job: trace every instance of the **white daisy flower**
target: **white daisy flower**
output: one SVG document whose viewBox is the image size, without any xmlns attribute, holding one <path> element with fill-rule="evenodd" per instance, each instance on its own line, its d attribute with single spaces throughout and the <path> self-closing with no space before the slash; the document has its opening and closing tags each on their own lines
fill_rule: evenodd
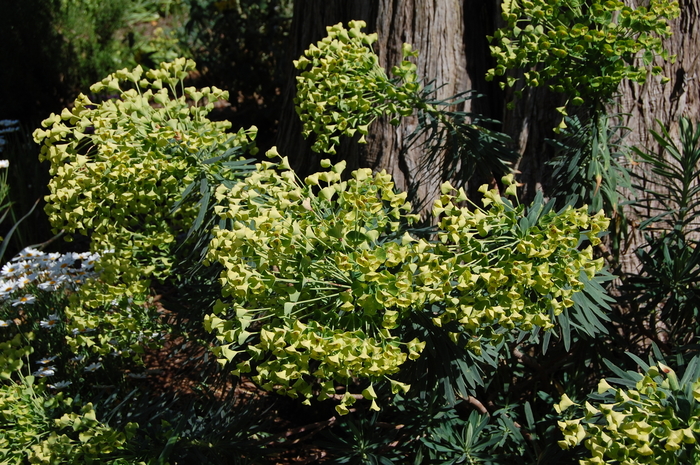
<svg viewBox="0 0 700 465">
<path fill-rule="evenodd" d="M 55 374 L 55 367 L 53 366 L 42 366 L 37 371 L 33 373 L 33 376 L 42 377 L 47 377 L 54 376 Z"/>
<path fill-rule="evenodd" d="M 68 284 L 71 282 L 71 277 L 66 273 L 61 271 L 51 270 L 52 271 L 51 275 L 50 275 L 52 279 L 56 280 L 58 282 L 59 286 L 63 285 Z"/>
<path fill-rule="evenodd" d="M 12 320 L 0 320 L 0 328 L 7 327 L 8 327 L 14 323 L 14 321 Z"/>
<path fill-rule="evenodd" d="M 22 260 L 18 262 L 17 261 L 17 265 L 21 272 L 26 272 L 32 269 L 33 265 L 33 263 L 27 260 Z"/>
<path fill-rule="evenodd" d="M 47 384 L 47 386 L 51 389 L 59 390 L 67 387 L 71 385 L 73 383 L 70 381 L 62 381 L 52 384 Z"/>
<path fill-rule="evenodd" d="M 45 281 L 38 284 L 37 287 L 42 290 L 47 291 L 53 291 L 59 288 L 59 284 L 56 280 L 49 278 L 49 279 Z"/>
<path fill-rule="evenodd" d="M 0 160 L 0 169 L 8 168 L 9 166 L 9 160 L 3 159 L 4 160 Z"/>
<path fill-rule="evenodd" d="M 79 334 L 84 333 L 95 331 L 95 329 L 93 328 L 86 328 L 82 327 L 84 328 L 73 328 L 72 330 L 72 334 L 75 335 Z"/>
<path fill-rule="evenodd" d="M 62 257 L 54 262 L 51 267 L 51 272 L 64 272 L 70 269 L 74 265 L 75 261 L 72 256 L 70 256 L 67 254 Z"/>
<path fill-rule="evenodd" d="M 26 286 L 32 284 L 32 280 L 27 276 L 21 276 L 16 280 L 16 284 L 18 289 L 22 289 Z"/>
<path fill-rule="evenodd" d="M 73 252 L 73 257 L 77 260 L 84 260 L 88 257 L 90 256 L 90 252 Z"/>
<path fill-rule="evenodd" d="M 8 277 L 13 277 L 18 273 L 20 269 L 16 263 L 8 262 L 2 268 L 0 272 L 3 276 Z"/>
<path fill-rule="evenodd" d="M 78 362 L 82 362 L 85 358 L 87 356 L 83 355 L 78 355 L 74 357 L 71 360 Z"/>
<path fill-rule="evenodd" d="M 38 250 L 31 247 L 26 247 L 28 248 L 23 249 L 18 256 L 19 261 L 20 260 L 33 259 L 40 257 L 44 255 L 44 253 Z"/>
<path fill-rule="evenodd" d="M 101 368 L 102 368 L 102 364 L 100 362 L 96 362 L 84 367 L 84 371 L 89 372 L 94 372 Z"/>
<path fill-rule="evenodd" d="M 100 254 L 90 254 L 83 259 L 82 264 L 82 268 L 88 270 L 93 269 L 95 265 L 100 258 Z"/>
<path fill-rule="evenodd" d="M 40 323 L 40 327 L 49 329 L 52 328 L 60 322 L 60 317 L 56 314 L 52 314 L 47 317 L 47 320 L 41 320 Z"/>
<path fill-rule="evenodd" d="M 52 356 L 54 357 L 45 357 L 36 361 L 35 363 L 41 365 L 47 365 L 55 359 L 58 357 L 56 356 Z"/>
<path fill-rule="evenodd" d="M 0 281 L 0 295 L 6 295 L 10 294 L 16 290 L 19 289 L 19 285 L 17 281 L 15 280 L 10 280 L 6 281 Z"/>
<path fill-rule="evenodd" d="M 36 300 L 35 296 L 31 294 L 27 294 L 17 299 L 12 302 L 12 306 L 17 306 L 32 303 Z"/>
</svg>

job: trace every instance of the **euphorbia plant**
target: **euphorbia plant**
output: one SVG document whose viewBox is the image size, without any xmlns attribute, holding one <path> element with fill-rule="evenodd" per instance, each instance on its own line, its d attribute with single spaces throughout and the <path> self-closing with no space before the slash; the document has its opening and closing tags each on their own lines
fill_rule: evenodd
<svg viewBox="0 0 700 465">
<path fill-rule="evenodd" d="M 670 21 L 680 15 L 679 2 L 672 0 L 653 0 L 635 8 L 619 0 L 503 0 L 500 5 L 505 24 L 490 37 L 492 54 L 498 64 L 486 74 L 486 80 L 501 79 L 500 88 L 514 88 L 513 95 L 519 98 L 527 88 L 545 87 L 564 96 L 563 104 L 556 110 L 563 116 L 554 131 L 561 135 L 555 143 L 559 151 L 551 163 L 555 166 L 550 194 L 564 202 L 576 202 L 591 205 L 595 211 L 601 208 L 616 221 L 610 236 L 613 250 L 619 247 L 620 235 L 624 233 L 624 212 L 619 203 L 618 187 L 629 187 L 629 175 L 624 164 L 623 151 L 617 150 L 619 126 L 607 110 L 622 83 L 626 81 L 644 84 L 650 75 L 660 76 L 663 71 L 662 62 L 675 60 L 664 47 L 663 40 L 671 35 Z M 668 77 L 660 77 L 662 83 L 668 82 Z M 512 108 L 516 102 L 510 101 L 507 107 Z"/>
<path fill-rule="evenodd" d="M 297 397 L 326 399 L 334 391 L 335 382 L 349 386 L 337 410 L 344 414 L 355 399 L 348 390 L 351 380 L 359 378 L 370 382 L 362 394 L 378 409 L 372 384 L 388 378 L 395 390 L 410 388 L 392 378 L 407 360 L 420 358 L 425 342 L 415 338 L 404 338 L 401 324 L 413 313 L 424 313 L 437 328 L 457 321 L 457 330 L 446 334 L 457 341 L 462 334 L 468 335 L 468 349 L 478 354 L 482 346 L 498 344 L 511 329 L 553 328 L 553 318 L 574 303 L 571 296 L 583 288 L 582 273 L 591 278 L 602 268 L 602 259 L 593 260 L 591 247 L 579 249 L 581 239 L 597 244 L 598 234 L 608 226 L 602 214 L 590 217 L 584 209 L 568 208 L 560 212 L 528 211 L 484 186 L 484 208 L 459 206 L 468 198 L 446 182 L 432 212 L 440 220 L 432 236 L 420 237 L 408 229 L 416 220 L 404 193 L 396 193 L 390 175 L 363 169 L 354 171 L 348 180 L 343 180 L 344 161 L 311 176 L 301 182 L 290 169 L 285 157 L 279 163 L 262 162 L 255 172 L 231 188 L 222 186 L 216 191 L 221 226 L 215 228 L 207 258 L 224 266 L 220 276 L 224 298 L 204 321 L 208 330 L 215 332 L 219 341 L 217 352 L 224 364 L 245 353 L 236 370 L 239 374 L 255 370 L 254 380 L 266 389 Z M 509 187 L 507 195 L 515 194 L 512 175 L 503 179 Z"/>
<path fill-rule="evenodd" d="M 700 460 L 700 450 L 697 443 L 700 438 L 700 358 L 694 357 L 685 368 L 683 376 L 679 378 L 675 371 L 662 363 L 647 364 L 637 358 L 642 369 L 641 373 L 622 370 L 610 364 L 618 377 L 610 380 L 602 379 L 599 383 L 597 393 L 576 410 L 581 417 L 560 421 L 559 426 L 565 437 L 558 444 L 564 449 L 583 443 L 588 451 L 588 458 L 580 461 L 582 465 L 627 463 L 668 465 L 695 464 Z M 565 395 L 556 407 L 560 413 L 577 405 Z"/>
<path fill-rule="evenodd" d="M 663 46 L 662 39 L 671 35 L 668 20 L 676 18 L 681 13 L 677 2 L 669 0 L 652 0 L 649 5 L 632 8 L 617 0 L 504 0 L 501 5 L 503 19 L 508 23 L 489 38 L 496 44 L 490 47 L 498 65 L 487 73 L 487 80 L 505 75 L 506 71 L 519 68 L 525 70 L 522 78 L 508 77 L 500 86 L 513 87 L 521 79 L 526 87 L 546 86 L 555 92 L 566 93 L 573 105 L 587 104 L 593 106 L 604 104 L 610 100 L 621 82 L 626 79 L 641 83 L 645 82 L 649 74 L 660 75 L 663 69 L 654 63 L 656 55 L 668 60 L 672 58 Z M 566 114 L 564 107 L 559 110 Z"/>
<path fill-rule="evenodd" d="M 306 138 L 312 133 L 316 134 L 316 141 L 312 147 L 315 151 L 334 154 L 340 135 L 354 136 L 356 132 L 360 134 L 359 142 L 364 144 L 370 122 L 387 114 L 392 117 L 392 122 L 398 124 L 398 117 L 411 115 L 417 106 L 427 106 L 420 98 L 420 86 L 417 80 L 416 66 L 407 59 L 418 54 L 406 43 L 402 49 L 403 62 L 392 69 L 393 80 L 379 64 L 379 59 L 372 49 L 372 45 L 377 39 L 377 34 L 367 34 L 361 31 L 366 25 L 364 21 L 350 21 L 348 30 L 341 23 L 327 28 L 328 35 L 305 51 L 304 55 L 294 62 L 295 67 L 302 71 L 297 80 L 297 93 L 295 100 L 297 111 L 303 123 L 303 133 Z"/>
<path fill-rule="evenodd" d="M 247 150 L 254 152 L 255 127 L 229 135 L 230 123 L 209 121 L 208 115 L 217 101 L 228 98 L 228 93 L 214 87 L 199 89 L 184 86 L 184 81 L 195 66 L 195 62 L 182 58 L 145 72 L 139 67 L 117 71 L 91 87 L 91 92 L 102 97 L 97 99 L 80 94 L 71 109 L 64 109 L 60 115 L 52 114 L 34 134 L 35 140 L 42 145 L 40 159 L 49 161 L 51 178 L 46 210 L 54 230 L 62 230 L 71 235 L 77 233 L 89 236 L 91 250 L 103 254 L 98 267 L 102 272 L 100 286 L 83 286 L 83 304 L 100 305 L 124 294 L 144 293 L 151 278 L 165 279 L 170 273 L 177 236 L 192 226 L 198 213 L 197 205 L 193 202 L 174 207 L 187 187 L 204 172 L 233 177 L 240 173 L 225 168 L 225 161 L 238 158 Z M 217 156 L 207 160 L 211 152 Z"/>
<path fill-rule="evenodd" d="M 510 172 L 509 166 L 518 156 L 511 150 L 508 137 L 485 127 L 483 118 L 478 115 L 455 110 L 463 101 L 472 97 L 468 91 L 443 100 L 437 98 L 434 85 L 417 74 L 417 66 L 411 60 L 419 55 L 411 45 L 404 43 L 401 50 L 402 60 L 387 72 L 379 62 L 379 57 L 372 48 L 378 34 L 367 34 L 361 30 L 366 26 L 365 21 L 350 21 L 348 30 L 340 23 L 326 28 L 328 35 L 307 50 L 294 64 L 301 72 L 297 79 L 296 110 L 303 124 L 303 137 L 315 136 L 313 151 L 335 155 L 341 136 L 358 136 L 358 143 L 365 143 L 371 123 L 380 118 L 386 118 L 391 124 L 400 125 L 402 117 L 417 115 L 418 123 L 405 144 L 420 144 L 425 153 L 422 163 L 461 186 L 477 171 L 489 179 Z"/>
</svg>

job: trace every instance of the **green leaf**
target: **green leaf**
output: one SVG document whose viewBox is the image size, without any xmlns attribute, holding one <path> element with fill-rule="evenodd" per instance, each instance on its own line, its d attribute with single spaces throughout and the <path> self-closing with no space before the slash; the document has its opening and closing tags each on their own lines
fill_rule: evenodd
<svg viewBox="0 0 700 465">
<path fill-rule="evenodd" d="M 296 304 L 295 302 L 285 302 L 283 308 L 284 316 L 287 317 L 291 316 L 293 309 Z"/>
<path fill-rule="evenodd" d="M 350 231 L 346 234 L 346 238 L 349 244 L 355 246 L 360 244 L 369 240 L 369 238 L 364 234 L 358 231 Z"/>
</svg>

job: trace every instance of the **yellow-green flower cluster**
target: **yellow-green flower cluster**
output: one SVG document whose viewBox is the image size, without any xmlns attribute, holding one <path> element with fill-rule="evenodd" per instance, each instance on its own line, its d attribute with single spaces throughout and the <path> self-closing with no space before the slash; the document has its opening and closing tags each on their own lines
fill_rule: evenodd
<svg viewBox="0 0 700 465">
<path fill-rule="evenodd" d="M 297 78 L 297 93 L 295 100 L 297 111 L 303 123 L 303 133 L 306 138 L 312 133 L 317 136 L 312 148 L 316 151 L 334 154 L 341 135 L 352 137 L 357 131 L 361 136 L 359 141 L 364 144 L 369 124 L 382 115 L 403 116 L 411 115 L 416 104 L 416 93 L 421 89 L 417 81 L 416 66 L 406 58 L 417 55 L 408 44 L 404 44 L 402 65 L 393 67 L 392 72 L 397 79 L 392 81 L 378 62 L 378 57 L 370 47 L 377 39 L 377 34 L 367 34 L 360 31 L 367 25 L 362 21 L 349 21 L 349 29 L 345 29 L 341 23 L 327 27 L 328 35 L 316 44 L 311 46 L 294 64 L 296 68 L 303 71 Z"/>
<path fill-rule="evenodd" d="M 396 373 L 407 360 L 419 358 L 425 342 L 400 340 L 400 326 L 412 312 L 426 312 L 437 326 L 456 320 L 474 342 L 468 348 L 478 352 L 480 337 L 486 344 L 503 335 L 499 328 L 552 327 L 551 316 L 574 304 L 570 297 L 583 286 L 578 279 L 583 272 L 592 277 L 602 266 L 602 260 L 593 260 L 591 247 L 578 251 L 579 242 L 588 236 L 595 244 L 598 233 L 608 225 L 603 215 L 588 216 L 585 208 L 531 216 L 531 224 L 524 217 L 524 207 L 515 208 L 493 191 L 485 191 L 488 207 L 472 211 L 456 206 L 467 197 L 446 184 L 433 212 L 440 218 L 435 240 L 419 238 L 405 231 L 416 220 L 404 193 L 396 193 L 390 175 L 361 168 L 343 180 L 343 161 L 327 170 L 298 181 L 285 158 L 279 163 L 263 162 L 253 174 L 230 188 L 218 187 L 216 212 L 230 227 L 214 229 L 207 257 L 208 262 L 219 262 L 223 268 L 220 278 L 226 303 L 220 303 L 204 322 L 208 330 L 215 332 L 220 342 L 217 352 L 223 364 L 234 360 L 242 346 L 248 358 L 237 365 L 239 373 L 258 367 L 254 379 L 265 388 L 296 396 L 312 397 L 311 383 L 344 382 L 355 377 L 373 382 Z"/>
<path fill-rule="evenodd" d="M 497 59 L 497 66 L 488 72 L 487 79 L 505 75 L 507 70 L 521 68 L 526 69 L 523 78 L 509 77 L 500 85 L 513 87 L 521 78 L 528 87 L 548 86 L 554 92 L 566 92 L 572 99 L 572 104 L 581 105 L 588 98 L 590 104 L 603 103 L 614 94 L 623 79 L 644 83 L 649 72 L 660 74 L 662 70 L 659 66 L 652 66 L 656 55 L 670 59 L 662 44 L 662 38 L 668 37 L 671 32 L 667 21 L 678 16 L 680 12 L 678 2 L 669 0 L 652 0 L 649 5 L 632 8 L 617 0 L 588 0 L 575 2 L 566 0 L 504 0 L 502 4 L 502 17 L 508 23 L 490 38 L 492 55 Z"/>
<path fill-rule="evenodd" d="M 496 323 L 505 328 L 519 328 L 529 332 L 535 325 L 549 330 L 553 325 L 552 318 L 573 305 L 572 295 L 582 289 L 581 272 L 591 279 L 603 266 L 603 258 L 594 260 L 592 246 L 599 243 L 598 235 L 607 228 L 609 220 L 601 212 L 590 217 L 586 207 L 576 209 L 569 207 L 559 212 L 550 211 L 545 214 L 525 210 L 523 206 L 515 207 L 495 191 L 482 187 L 486 209 L 457 206 L 467 200 L 463 190 L 456 191 L 448 182 L 442 186 L 442 196 L 435 201 L 432 213 L 439 218 L 436 266 L 428 267 L 430 279 L 435 279 L 434 270 L 445 270 L 436 278 L 452 283 L 438 299 L 444 302 L 444 312 L 433 320 L 438 326 L 456 320 L 471 333 L 480 333 L 479 329 Z M 503 179 L 512 191 L 515 186 L 510 175 Z M 578 248 L 583 237 L 591 243 L 586 248 Z"/>
<path fill-rule="evenodd" d="M 415 340 L 407 344 L 409 355 L 403 352 L 397 339 L 384 330 L 381 341 L 369 336 L 362 330 L 349 331 L 327 328 L 312 320 L 307 325 L 298 320 L 290 327 L 277 327 L 260 330 L 260 343 L 248 347 L 248 352 L 255 352 L 254 360 L 265 360 L 255 366 L 257 374 L 251 378 L 264 389 L 293 397 L 304 396 L 306 404 L 313 395 L 313 387 L 308 381 L 313 377 L 325 380 L 317 396 L 321 401 L 335 393 L 334 382 L 345 383 L 354 377 L 377 379 L 398 372 L 399 366 L 409 357 L 413 359 L 418 358 L 425 344 Z M 371 388 L 362 394 L 372 401 L 372 409 L 379 410 L 376 393 Z M 251 372 L 250 359 L 238 364 L 236 374 Z M 341 413 L 354 397 L 350 396 L 341 402 L 339 408 Z M 218 354 L 230 357 L 235 354 L 220 349 Z"/>
<path fill-rule="evenodd" d="M 125 463 L 117 458 L 125 450 L 138 425 L 134 423 L 128 423 L 122 431 L 116 430 L 97 420 L 95 409 L 91 403 L 82 404 L 74 398 L 64 398 L 62 393 L 50 397 L 44 394 L 41 386 L 34 385 L 34 377 L 25 377 L 21 382 L 0 386 L 0 416 L 3 426 L 3 433 L 0 437 L 0 462 L 7 463 L 58 464 L 109 463 Z"/>
<path fill-rule="evenodd" d="M 196 214 L 194 206 L 186 206 L 173 213 L 172 209 L 184 189 L 201 170 L 201 162 L 196 155 L 202 148 L 210 147 L 221 153 L 234 146 L 249 146 L 256 130 L 242 131 L 232 137 L 224 132 L 231 126 L 229 122 L 213 122 L 206 118 L 216 101 L 227 98 L 227 92 L 214 88 L 184 88 L 183 81 L 196 65 L 191 60 L 179 59 L 144 73 L 141 68 L 119 70 L 91 87 L 93 93 L 106 95 L 103 100 L 92 101 L 88 96 L 80 94 L 71 109 L 64 109 L 60 115 L 52 114 L 34 134 L 35 140 L 42 145 L 40 159 L 49 161 L 51 177 L 46 211 L 55 230 L 89 235 L 93 252 L 111 250 L 103 255 L 99 265 L 104 282 L 98 293 L 106 293 L 100 304 L 111 301 L 118 294 L 143 292 L 150 277 L 161 278 L 167 276 L 171 267 L 171 251 L 177 234 L 190 227 Z"/>
<path fill-rule="evenodd" d="M 638 375 L 635 388 L 614 388 L 604 379 L 600 381 L 598 389 L 598 403 L 592 404 L 587 401 L 583 407 L 585 417 L 558 422 L 565 438 L 558 444 L 565 449 L 578 445 L 583 441 L 590 454 L 589 458 L 579 461 L 583 465 L 606 464 L 640 464 L 675 465 L 697 463 L 700 458 L 700 450 L 697 445 L 700 438 L 700 379 L 691 380 L 687 385 L 680 384 L 675 372 L 663 364 L 659 364 Z M 564 395 L 561 403 L 554 407 L 560 412 L 576 404 Z"/>
</svg>

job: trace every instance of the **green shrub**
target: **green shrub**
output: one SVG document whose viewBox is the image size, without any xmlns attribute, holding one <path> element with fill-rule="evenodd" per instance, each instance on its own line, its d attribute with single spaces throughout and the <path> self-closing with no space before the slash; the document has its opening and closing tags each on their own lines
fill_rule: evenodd
<svg viewBox="0 0 700 465">
<path fill-rule="evenodd" d="M 600 214 L 590 217 L 585 210 L 568 208 L 557 213 L 536 208 L 530 211 L 483 187 L 485 209 L 457 206 L 468 198 L 446 182 L 432 212 L 439 221 L 432 240 L 409 233 L 408 227 L 416 220 L 404 193 L 396 193 L 390 175 L 365 169 L 354 171 L 348 181 L 341 180 L 344 162 L 299 182 L 284 157 L 280 163 L 259 163 L 257 171 L 231 188 L 218 187 L 216 212 L 225 223 L 215 228 L 207 259 L 223 266 L 220 280 L 228 304 L 220 303 L 205 320 L 206 328 L 216 333 L 220 343 L 217 352 L 223 363 L 233 360 L 242 346 L 249 359 L 238 363 L 237 372 L 244 373 L 257 366 L 253 379 L 265 389 L 312 399 L 314 379 L 323 385 L 319 400 L 334 392 L 334 382 L 348 385 L 349 379 L 362 378 L 373 383 L 389 378 L 395 390 L 407 390 L 409 386 L 390 379 L 408 359 L 418 359 L 426 342 L 417 339 L 403 340 L 401 325 L 413 313 L 423 313 L 436 328 L 459 325 L 445 333 L 456 342 L 466 335 L 468 350 L 480 355 L 482 345 L 497 346 L 514 327 L 526 331 L 554 327 L 554 317 L 575 304 L 571 296 L 584 288 L 582 274 L 590 279 L 603 267 L 602 259 L 593 260 L 591 247 L 579 250 L 582 239 L 597 245 L 599 233 L 607 227 L 607 220 Z M 344 414 L 354 399 L 348 391 L 337 410 Z M 378 409 L 372 384 L 361 393 Z M 511 175 L 504 178 L 510 196 L 516 189 Z"/>
<path fill-rule="evenodd" d="M 597 395 L 592 395 L 582 408 L 584 417 L 561 421 L 559 425 L 565 437 L 559 443 L 562 448 L 569 448 L 583 442 L 588 450 L 590 458 L 581 461 L 581 465 L 608 464 L 655 464 L 662 465 L 695 464 L 700 462 L 700 449 L 697 444 L 700 437 L 700 358 L 695 357 L 687 365 L 684 376 L 680 379 L 672 369 L 661 363 L 650 366 L 638 360 L 644 373 L 624 371 L 612 366 L 618 378 L 600 381 Z M 561 412 L 575 404 L 565 395 L 556 409 Z M 610 383 L 622 385 L 618 388 L 613 387 Z"/>
<path fill-rule="evenodd" d="M 129 463 L 121 457 L 130 436 L 137 425 L 130 423 L 122 433 L 103 424 L 96 419 L 96 413 L 91 403 L 83 403 L 71 398 L 66 398 L 60 393 L 54 396 L 46 395 L 43 388 L 35 384 L 34 377 L 29 376 L 21 379 L 20 383 L 13 383 L 0 386 L 0 462 L 10 464 L 23 464 L 27 463 L 52 465 L 98 463 L 121 464 Z"/>
<path fill-rule="evenodd" d="M 654 57 L 658 55 L 667 60 L 672 59 L 662 45 L 662 39 L 671 35 L 668 21 L 680 15 L 679 3 L 668 0 L 652 0 L 649 5 L 632 8 L 617 0 L 531 0 L 505 0 L 502 4 L 502 17 L 508 24 L 495 32 L 491 39 L 491 53 L 496 58 L 497 66 L 486 73 L 489 81 L 511 69 L 524 69 L 523 78 L 509 76 L 500 86 L 513 87 L 521 79 L 527 87 L 548 86 L 552 91 L 567 93 L 573 105 L 582 105 L 585 101 L 592 106 L 607 103 L 624 79 L 644 83 L 649 73 L 659 75 L 663 69 L 653 65 Z M 564 106 L 559 110 L 566 115 Z"/>
<path fill-rule="evenodd" d="M 680 118 L 678 126 L 678 140 L 665 128 L 651 132 L 658 148 L 654 150 L 634 148 L 639 160 L 644 168 L 635 175 L 635 186 L 642 195 L 632 204 L 640 210 L 648 212 L 648 216 L 641 221 L 639 229 L 644 235 L 644 240 L 635 252 L 642 266 L 638 273 L 630 277 L 625 289 L 629 299 L 638 310 L 629 316 L 646 320 L 645 324 L 652 328 L 663 322 L 669 343 L 681 346 L 691 343 L 697 337 L 700 312 L 700 245 L 698 220 L 700 216 L 700 188 L 697 181 L 700 177 L 700 125 L 686 118 Z"/>
<path fill-rule="evenodd" d="M 185 88 L 183 81 L 194 68 L 194 62 L 180 59 L 144 73 L 139 66 L 132 71 L 120 70 L 91 87 L 92 92 L 109 94 L 106 100 L 94 102 L 81 93 L 71 110 L 65 109 L 61 115 L 52 114 L 34 134 L 36 141 L 42 144 L 40 159 L 51 162 L 50 194 L 47 198 L 46 212 L 55 230 L 89 235 L 91 251 L 103 253 L 99 266 L 102 273 L 100 282 L 87 283 L 82 289 L 83 305 L 101 305 L 125 293 L 144 293 L 150 278 L 164 279 L 170 272 L 177 235 L 191 227 L 198 212 L 193 204 L 172 211 L 184 190 L 203 171 L 226 173 L 224 166 L 201 159 L 201 152 L 205 149 L 221 154 L 242 153 L 243 149 L 253 147 L 255 128 L 232 135 L 225 132 L 231 125 L 226 122 L 213 122 L 206 118 L 216 101 L 227 97 L 227 93 L 215 88 Z"/>
<path fill-rule="evenodd" d="M 67 74 L 67 79 L 78 89 L 85 89 L 98 79 L 125 67 L 133 67 L 139 64 L 153 68 L 166 61 L 171 61 L 183 55 L 183 51 L 172 27 L 151 27 L 166 16 L 170 24 L 177 25 L 180 18 L 176 13 L 185 8 L 181 1 L 161 0 L 73 0 L 67 1 L 63 0 L 55 15 L 54 26 L 63 39 L 63 72 Z"/>
</svg>

